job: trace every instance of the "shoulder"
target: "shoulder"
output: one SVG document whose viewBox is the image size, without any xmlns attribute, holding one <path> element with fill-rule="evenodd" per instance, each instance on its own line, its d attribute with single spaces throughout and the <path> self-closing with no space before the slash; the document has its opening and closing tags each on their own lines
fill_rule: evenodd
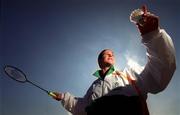
<svg viewBox="0 0 180 115">
<path fill-rule="evenodd" d="M 122 72 L 122 70 L 116 70 L 114 73 L 115 75 L 120 77 L 129 81 L 130 80 L 136 80 L 137 77 L 137 73 L 133 70 L 129 68 L 125 68 Z"/>
</svg>

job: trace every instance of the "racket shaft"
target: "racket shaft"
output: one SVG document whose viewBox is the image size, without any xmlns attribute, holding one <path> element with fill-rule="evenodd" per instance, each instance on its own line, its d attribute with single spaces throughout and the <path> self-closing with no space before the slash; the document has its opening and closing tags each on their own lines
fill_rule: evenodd
<svg viewBox="0 0 180 115">
<path fill-rule="evenodd" d="M 28 80 L 26 81 L 33 85 L 42 90 L 42 91 L 46 91 L 44 92 L 48 93 L 50 92 L 45 89 L 39 86 L 32 82 Z"/>
</svg>

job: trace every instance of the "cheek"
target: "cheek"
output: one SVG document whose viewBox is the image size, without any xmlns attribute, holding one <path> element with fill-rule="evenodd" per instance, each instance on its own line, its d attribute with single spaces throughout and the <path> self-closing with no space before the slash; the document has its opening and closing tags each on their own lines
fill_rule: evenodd
<svg viewBox="0 0 180 115">
<path fill-rule="evenodd" d="M 115 59 L 113 59 L 110 61 L 114 64 L 115 63 Z"/>
<path fill-rule="evenodd" d="M 113 58 L 113 62 L 117 61 L 115 59 L 115 58 Z"/>
<path fill-rule="evenodd" d="M 115 58 L 111 58 L 113 59 L 111 61 L 113 65 L 115 62 Z"/>
<path fill-rule="evenodd" d="M 104 63 L 105 62 L 109 61 L 108 57 L 105 57 L 104 59 Z"/>
<path fill-rule="evenodd" d="M 114 63 L 115 62 L 114 58 L 110 58 L 106 57 L 108 58 L 104 58 L 104 62 L 109 62 Z"/>
</svg>

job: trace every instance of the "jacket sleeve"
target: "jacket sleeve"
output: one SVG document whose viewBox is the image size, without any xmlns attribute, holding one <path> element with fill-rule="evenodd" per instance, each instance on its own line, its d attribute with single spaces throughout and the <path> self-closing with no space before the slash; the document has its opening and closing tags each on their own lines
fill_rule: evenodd
<svg viewBox="0 0 180 115">
<path fill-rule="evenodd" d="M 147 51 L 147 57 L 148 61 L 143 71 L 141 72 L 139 77 L 138 78 L 138 84 L 142 91 L 146 93 L 152 93 L 154 94 L 159 92 L 165 89 L 170 81 L 174 73 L 176 68 L 175 51 L 174 46 L 172 40 L 168 34 L 162 29 L 158 29 L 143 36 L 142 37 L 142 42 L 145 46 Z"/>
<path fill-rule="evenodd" d="M 68 111 L 74 115 L 86 115 L 86 113 L 85 109 L 89 104 L 91 100 L 90 101 L 91 97 L 90 99 L 92 89 L 92 85 L 88 90 L 84 97 L 76 97 L 74 96 L 68 92 L 64 93 L 64 97 L 61 102 L 62 106 Z"/>
</svg>

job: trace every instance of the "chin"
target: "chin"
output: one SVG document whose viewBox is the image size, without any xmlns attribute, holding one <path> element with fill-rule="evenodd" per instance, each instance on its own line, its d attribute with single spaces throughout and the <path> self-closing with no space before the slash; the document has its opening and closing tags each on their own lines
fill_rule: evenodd
<svg viewBox="0 0 180 115">
<path fill-rule="evenodd" d="M 114 65 L 114 63 L 107 63 L 107 64 L 109 67 Z"/>
<path fill-rule="evenodd" d="M 114 62 L 109 62 L 109 65 L 114 65 Z"/>
</svg>

